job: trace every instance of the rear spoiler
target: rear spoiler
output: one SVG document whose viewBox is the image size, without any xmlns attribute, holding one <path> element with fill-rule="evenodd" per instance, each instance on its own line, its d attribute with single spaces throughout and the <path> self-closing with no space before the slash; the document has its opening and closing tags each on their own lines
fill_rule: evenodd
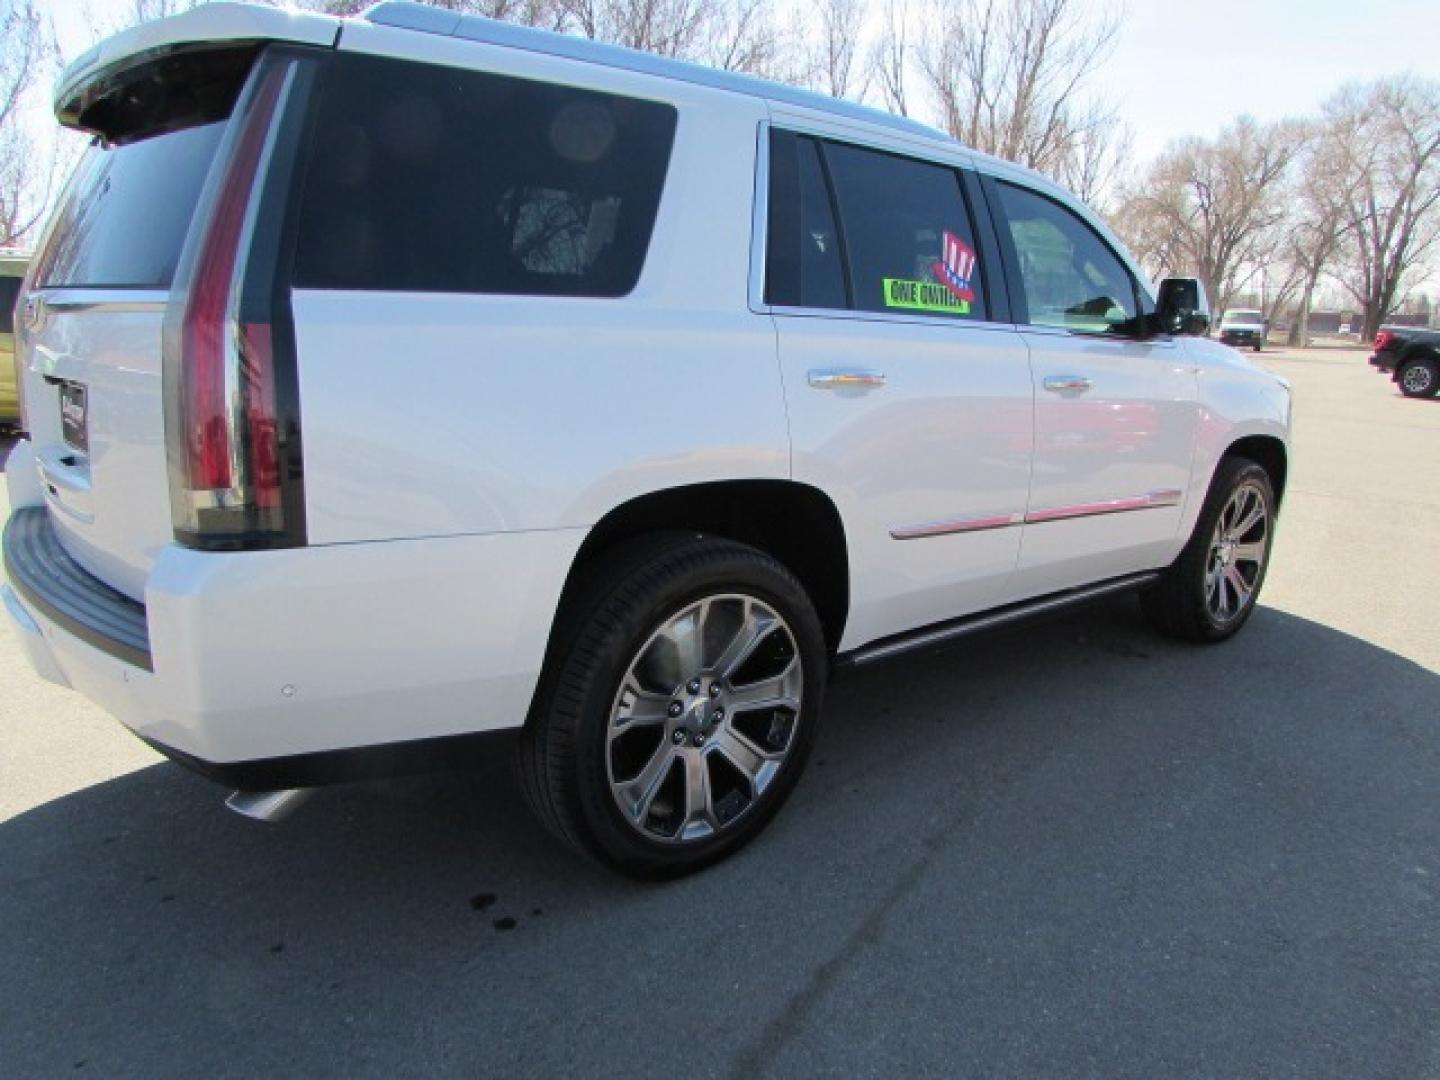
<svg viewBox="0 0 1440 1080">
<path fill-rule="evenodd" d="M 179 15 L 149 22 L 109 37 L 81 55 L 62 72 L 55 86 L 52 105 L 60 124 L 84 130 L 96 130 L 85 122 L 90 107 L 124 84 L 126 72 L 178 53 L 269 42 L 289 42 L 315 46 L 334 47 L 342 25 L 338 18 L 240 3 L 207 3 Z"/>
</svg>

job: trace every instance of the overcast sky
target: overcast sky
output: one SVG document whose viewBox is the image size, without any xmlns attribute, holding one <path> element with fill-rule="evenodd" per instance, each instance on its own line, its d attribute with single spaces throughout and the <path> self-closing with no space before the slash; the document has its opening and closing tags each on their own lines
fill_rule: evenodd
<svg viewBox="0 0 1440 1080">
<path fill-rule="evenodd" d="M 1096 77 L 1094 88 L 1112 99 L 1135 132 L 1136 158 L 1142 162 L 1157 154 L 1172 137 L 1210 134 L 1244 111 L 1266 120 L 1311 113 L 1341 83 L 1407 70 L 1440 78 L 1440 0 L 1168 0 L 1129 0 L 1117 48 Z M 63 52 L 71 58 L 93 42 L 99 28 L 122 23 L 133 0 L 40 0 L 54 15 Z M 45 123 L 42 103 L 36 99 L 34 123 Z"/>
<path fill-rule="evenodd" d="M 1405 71 L 1440 79 L 1440 0 L 1225 0 L 1130 1 L 1117 50 L 1098 75 L 1097 87 L 1113 98 L 1135 130 L 1137 156 L 1148 160 L 1173 137 L 1192 134 L 1209 135 L 1244 111 L 1265 120 L 1310 114 L 1342 83 Z"/>
</svg>

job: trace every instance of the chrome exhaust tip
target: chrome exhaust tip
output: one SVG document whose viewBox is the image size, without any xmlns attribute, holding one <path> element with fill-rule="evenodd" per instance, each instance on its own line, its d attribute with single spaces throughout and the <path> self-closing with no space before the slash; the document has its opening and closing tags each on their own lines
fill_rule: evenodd
<svg viewBox="0 0 1440 1080">
<path fill-rule="evenodd" d="M 270 791 L 253 791 L 237 790 L 226 799 L 225 804 L 230 810 L 250 819 L 266 822 L 279 822 L 290 816 L 313 793 L 311 788 L 298 788 Z"/>
</svg>

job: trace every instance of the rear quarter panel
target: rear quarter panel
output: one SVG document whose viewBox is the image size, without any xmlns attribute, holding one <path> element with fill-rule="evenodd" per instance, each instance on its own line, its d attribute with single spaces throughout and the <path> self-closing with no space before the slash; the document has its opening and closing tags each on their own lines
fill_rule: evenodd
<svg viewBox="0 0 1440 1080">
<path fill-rule="evenodd" d="M 756 135 L 764 104 L 741 96 L 560 59 L 375 27 L 360 27 L 344 44 L 375 53 L 406 56 L 420 38 L 428 60 L 671 102 L 679 110 L 674 149 L 645 268 L 632 295 L 616 300 L 573 298 L 301 290 L 294 297 L 304 431 L 308 526 L 312 544 L 586 526 L 619 503 L 652 490 L 715 479 L 786 478 L 790 467 L 787 425 L 772 321 L 746 307 Z"/>
</svg>

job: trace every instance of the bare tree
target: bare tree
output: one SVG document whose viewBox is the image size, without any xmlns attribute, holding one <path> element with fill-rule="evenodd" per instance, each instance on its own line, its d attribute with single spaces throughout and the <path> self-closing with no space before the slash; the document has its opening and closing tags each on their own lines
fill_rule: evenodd
<svg viewBox="0 0 1440 1080">
<path fill-rule="evenodd" d="M 1092 105 L 1084 112 L 1078 114 L 1067 146 L 1049 172 L 1100 214 L 1107 214 L 1110 202 L 1123 172 L 1131 163 L 1133 156 L 1133 131 L 1103 105 Z"/>
<path fill-rule="evenodd" d="M 1363 336 L 1369 339 L 1404 298 L 1404 286 L 1435 248 L 1440 234 L 1440 83 L 1403 75 L 1365 85 L 1345 86 L 1323 108 L 1325 122 L 1347 179 L 1340 193 L 1345 228 L 1344 262 L 1334 275 L 1361 306 Z"/>
<path fill-rule="evenodd" d="M 1118 211 L 1108 217 L 1112 226 L 1151 277 L 1157 281 L 1169 276 L 1185 276 L 1190 266 L 1182 232 L 1175 224 L 1183 215 L 1178 192 L 1126 190 L 1122 194 Z"/>
<path fill-rule="evenodd" d="M 1309 142 L 1297 164 L 1294 205 L 1283 246 L 1290 260 L 1299 272 L 1299 299 L 1296 317 L 1290 326 L 1287 345 L 1305 347 L 1309 341 L 1309 318 L 1322 277 L 1331 269 L 1332 263 L 1349 230 L 1346 211 L 1347 187 L 1354 181 L 1345 168 L 1346 154 L 1332 132 L 1322 127 Z"/>
<path fill-rule="evenodd" d="M 195 7 L 201 0 L 132 0 L 127 25 L 134 25 L 176 15 Z"/>
<path fill-rule="evenodd" d="M 817 4 L 807 9 L 803 19 L 818 23 L 818 33 L 811 34 L 811 42 L 807 48 L 808 60 L 804 81 L 810 88 L 837 98 L 862 97 L 868 85 L 868 73 L 859 59 L 864 8 L 860 0 L 820 0 Z"/>
<path fill-rule="evenodd" d="M 1258 306 L 1267 321 L 1273 322 L 1281 312 L 1291 307 L 1305 280 L 1305 265 L 1295 257 L 1294 249 L 1285 242 L 1285 237 L 1296 223 L 1287 215 L 1280 218 L 1268 236 L 1261 239 L 1257 260 L 1251 265 L 1249 274 L 1240 282 L 1240 287 L 1253 290 L 1258 280 Z"/>
<path fill-rule="evenodd" d="M 913 48 L 909 36 L 909 10 L 907 0 L 886 0 L 878 31 L 868 58 L 871 82 L 878 86 L 882 104 L 891 112 L 907 118 L 910 114 L 907 75 L 911 64 Z"/>
<path fill-rule="evenodd" d="M 722 68 L 773 77 L 779 73 L 782 65 L 781 46 L 768 0 L 559 0 L 563 15 L 561 26 L 582 36 L 670 57 L 706 63 Z"/>
<path fill-rule="evenodd" d="M 1055 171 L 1073 150 L 1079 132 L 1096 118 L 1093 105 L 1084 102 L 1084 85 L 1113 47 L 1120 25 L 1114 14 L 1087 16 L 1078 0 L 936 0 L 935 33 L 919 50 L 919 67 L 951 134 L 970 146 L 1041 170 Z"/>
<path fill-rule="evenodd" d="M 1148 267 L 1167 273 L 1193 273 L 1201 278 L 1210 297 L 1221 311 L 1271 258 L 1270 240 L 1288 210 L 1281 191 L 1291 165 L 1304 142 L 1304 126 L 1289 122 L 1263 126 L 1244 116 L 1211 141 L 1191 137 L 1173 145 L 1155 161 L 1141 181 L 1126 192 L 1116 222 L 1122 236 Z"/>
<path fill-rule="evenodd" d="M 16 245 L 26 239 L 44 217 L 58 170 L 53 154 L 44 154 L 23 126 L 23 105 L 27 94 L 48 69 L 56 53 L 50 22 L 40 13 L 35 0 L 0 0 L 0 133 L 0 246 Z"/>
<path fill-rule="evenodd" d="M 571 27 L 586 37 L 670 57 L 693 58 L 703 50 L 705 31 L 714 16 L 717 5 L 710 0 L 564 0 Z"/>
<path fill-rule="evenodd" d="M 779 29 L 769 0 L 731 0 L 721 4 L 706 33 L 707 42 L 698 59 L 722 70 L 740 72 L 780 81 L 797 81 L 788 38 Z"/>
<path fill-rule="evenodd" d="M 555 30 L 563 26 L 567 10 L 561 0 L 423 0 L 427 3 L 448 10 L 469 14 L 474 14 L 509 22 Z M 326 0 L 326 6 L 330 14 L 353 14 L 370 6 L 373 0 Z"/>
</svg>

